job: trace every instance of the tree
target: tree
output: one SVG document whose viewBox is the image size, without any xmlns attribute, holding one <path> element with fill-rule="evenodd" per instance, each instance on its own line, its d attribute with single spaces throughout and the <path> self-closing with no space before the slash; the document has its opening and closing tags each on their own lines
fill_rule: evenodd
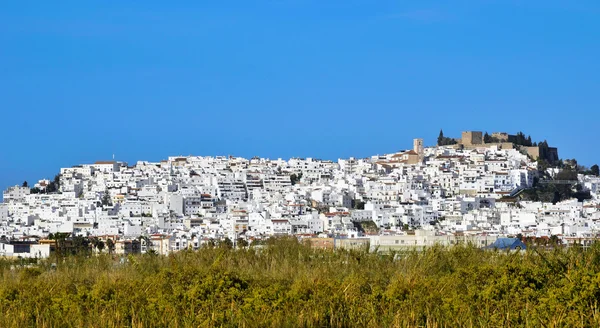
<svg viewBox="0 0 600 328">
<path fill-rule="evenodd" d="M 577 179 L 577 171 L 572 169 L 563 169 L 555 175 L 555 179 L 558 180 L 569 180 L 576 181 Z"/>
<path fill-rule="evenodd" d="M 484 143 L 491 143 L 491 139 L 490 135 L 486 132 L 485 132 L 483 137 L 484 141 Z"/>
<path fill-rule="evenodd" d="M 557 235 L 551 235 L 549 240 L 551 245 L 554 246 L 558 246 L 561 242 L 561 241 Z"/>
<path fill-rule="evenodd" d="M 65 255 L 66 245 L 66 240 L 70 235 L 70 233 L 64 233 L 56 232 L 55 234 L 51 233 L 48 235 L 48 239 L 53 240 L 54 240 L 55 244 L 55 246 L 56 254 L 60 256 Z"/>
<path fill-rule="evenodd" d="M 44 191 L 46 192 L 44 193 L 52 193 L 56 191 L 57 189 L 54 183 L 52 182 L 50 182 L 46 187 Z"/>
<path fill-rule="evenodd" d="M 88 238 L 80 236 L 74 236 L 72 239 L 72 246 L 73 244 L 72 253 L 75 254 L 81 253 L 85 253 L 89 252 L 90 248 L 90 241 Z"/>
<path fill-rule="evenodd" d="M 237 247 L 239 248 L 243 248 L 248 246 L 248 242 L 243 238 L 239 237 L 241 238 L 237 238 L 236 243 Z"/>
<path fill-rule="evenodd" d="M 596 164 L 595 164 L 591 166 L 590 170 L 592 174 L 596 176 L 600 176 L 600 167 Z"/>
<path fill-rule="evenodd" d="M 101 200 L 103 206 L 112 206 L 112 201 L 110 196 L 110 192 L 109 194 L 108 189 L 106 189 L 102 198 L 102 202 Z"/>
<path fill-rule="evenodd" d="M 23 187 L 27 188 L 28 186 L 28 182 L 26 181 L 24 181 L 22 185 L 22 187 Z"/>
<path fill-rule="evenodd" d="M 61 175 L 60 174 L 56 174 L 58 175 L 55 175 L 53 182 L 55 185 L 58 191 L 58 188 L 59 190 L 61 184 L 60 183 L 60 179 Z"/>
<path fill-rule="evenodd" d="M 107 238 L 106 244 L 109 254 L 111 254 L 113 253 L 115 249 L 115 245 L 113 240 L 109 238 L 108 240 Z"/>
<path fill-rule="evenodd" d="M 438 137 L 438 146 L 451 145 L 453 145 L 457 143 L 454 139 L 446 137 L 444 135 L 442 130 L 440 130 L 440 133 Z"/>
<path fill-rule="evenodd" d="M 153 245 L 149 237 L 147 236 L 140 236 L 139 239 L 141 243 L 143 240 L 145 247 L 146 245 L 146 252 L 152 250 Z"/>
<path fill-rule="evenodd" d="M 301 179 L 303 175 L 304 174 L 300 173 L 297 175 L 294 173 L 290 175 L 291 184 L 294 185 L 298 183 Z"/>
<path fill-rule="evenodd" d="M 233 242 L 228 238 L 223 239 L 225 240 L 221 240 L 218 242 L 218 246 L 222 248 L 228 249 L 232 249 L 233 247 Z"/>
<path fill-rule="evenodd" d="M 214 239 L 212 238 L 210 238 L 207 243 L 207 245 L 206 243 L 207 247 L 212 248 L 216 247 L 216 243 Z"/>
<path fill-rule="evenodd" d="M 365 202 L 360 200 L 356 200 L 353 207 L 354 207 L 354 209 L 360 210 L 364 210 L 365 206 Z"/>
<path fill-rule="evenodd" d="M 545 172 L 550 166 L 550 164 L 544 158 L 540 156 L 537 160 L 538 171 L 545 173 Z"/>
<path fill-rule="evenodd" d="M 54 178 L 46 187 L 45 191 L 48 193 L 58 192 L 60 189 L 60 174 L 57 174 Z"/>
<path fill-rule="evenodd" d="M 102 252 L 105 247 L 105 243 L 101 240 L 99 240 L 96 246 L 96 247 L 100 253 Z"/>
</svg>

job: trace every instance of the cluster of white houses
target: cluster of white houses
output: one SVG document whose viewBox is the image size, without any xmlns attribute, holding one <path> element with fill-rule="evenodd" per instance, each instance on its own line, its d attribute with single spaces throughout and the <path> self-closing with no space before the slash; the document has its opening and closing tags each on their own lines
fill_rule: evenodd
<svg viewBox="0 0 600 328">
<path fill-rule="evenodd" d="M 441 244 L 448 245 L 468 241 L 484 246 L 493 243 L 499 237 L 519 234 L 538 237 L 556 235 L 565 241 L 593 239 L 599 227 L 600 213 L 599 208 L 600 178 L 580 175 L 580 183 L 592 193 L 592 199 L 583 203 L 572 200 L 554 204 L 549 203 L 504 201 L 523 189 L 531 187 L 538 174 L 537 165 L 525 151 L 499 145 L 424 147 L 422 139 L 415 139 L 413 149 L 391 154 L 331 161 L 308 158 L 277 159 L 226 157 L 172 157 L 157 163 L 141 161 L 132 166 L 117 161 L 106 161 L 60 169 L 59 192 L 44 193 L 50 181 L 42 180 L 35 186 L 40 193 L 31 193 L 29 188 L 17 186 L 6 189 L 0 208 L 0 256 L 47 257 L 55 243 L 46 239 L 51 234 L 62 233 L 113 241 L 117 253 L 156 251 L 163 254 L 187 248 L 197 249 L 210 242 L 227 238 L 235 242 L 242 239 L 250 243 L 272 236 L 297 235 L 324 247 L 347 247 L 396 248 Z"/>
</svg>

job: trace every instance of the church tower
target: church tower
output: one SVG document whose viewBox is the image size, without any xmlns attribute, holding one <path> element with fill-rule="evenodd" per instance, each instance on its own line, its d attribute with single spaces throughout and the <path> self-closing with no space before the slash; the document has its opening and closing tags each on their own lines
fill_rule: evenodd
<svg viewBox="0 0 600 328">
<path fill-rule="evenodd" d="M 423 162 L 424 154 L 423 139 L 419 138 L 417 138 L 413 140 L 413 151 L 417 153 L 419 157 L 419 163 L 421 163 Z"/>
</svg>

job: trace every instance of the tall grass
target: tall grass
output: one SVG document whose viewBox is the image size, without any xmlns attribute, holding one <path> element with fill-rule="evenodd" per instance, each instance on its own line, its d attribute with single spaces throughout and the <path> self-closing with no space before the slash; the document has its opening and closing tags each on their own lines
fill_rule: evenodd
<svg viewBox="0 0 600 328">
<path fill-rule="evenodd" d="M 221 248 L 206 248 L 196 252 L 184 251 L 167 256 L 129 256 L 125 262 L 107 256 L 71 257 L 43 261 L 29 268 L 7 260 L 0 260 L 0 327 L 347 327 L 477 327 L 481 326 L 578 327 L 600 326 L 598 303 L 600 296 L 600 247 L 594 246 L 587 251 L 577 248 L 523 253 L 485 252 L 470 246 L 434 247 L 421 252 L 405 252 L 387 255 L 371 254 L 360 251 L 335 251 L 315 250 L 286 237 L 261 249 L 232 250 Z"/>
</svg>

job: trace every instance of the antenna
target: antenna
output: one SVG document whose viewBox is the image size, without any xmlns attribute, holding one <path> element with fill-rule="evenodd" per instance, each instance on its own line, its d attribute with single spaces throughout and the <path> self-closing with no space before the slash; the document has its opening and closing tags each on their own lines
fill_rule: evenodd
<svg viewBox="0 0 600 328">
<path fill-rule="evenodd" d="M 115 158 L 115 157 L 114 153 L 112 156 L 113 162 Z"/>
</svg>

